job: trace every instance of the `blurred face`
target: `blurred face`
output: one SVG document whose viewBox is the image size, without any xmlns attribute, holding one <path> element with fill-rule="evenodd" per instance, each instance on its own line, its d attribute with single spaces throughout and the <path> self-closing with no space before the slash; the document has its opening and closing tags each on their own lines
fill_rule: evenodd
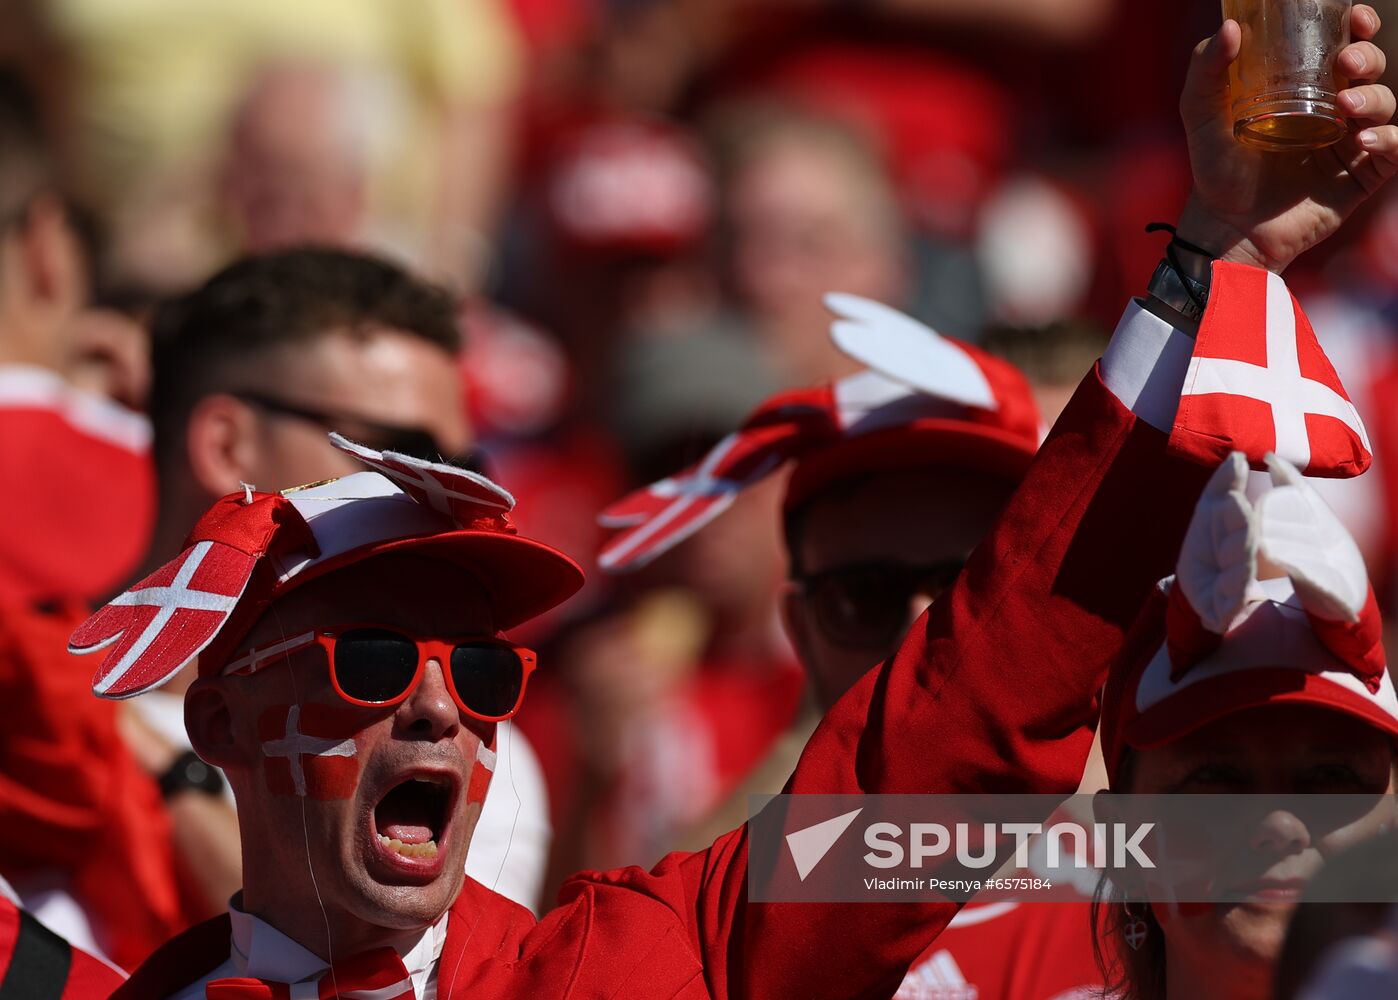
<svg viewBox="0 0 1398 1000">
<path fill-rule="evenodd" d="M 261 252 L 304 243 L 350 244 L 361 229 L 366 199 L 362 164 L 363 152 L 346 139 L 337 123 L 343 115 L 344 98 L 335 92 L 336 80 L 320 72 L 293 69 L 274 70 L 260 79 L 235 116 L 223 171 L 223 201 L 233 224 L 239 229 L 245 252 Z"/>
<path fill-rule="evenodd" d="M 337 951 L 375 946 L 430 925 L 449 907 L 461 888 L 466 854 L 490 776 L 477 759 L 489 761 L 496 728 L 460 711 L 448 693 L 439 661 L 429 659 L 419 686 L 398 706 L 369 708 L 347 704 L 333 690 L 323 651 L 315 646 L 249 676 L 198 682 L 189 697 L 212 684 L 226 694 L 235 764 L 230 768 L 244 844 L 244 906 L 313 950 L 323 953 L 321 931 L 328 924 Z M 464 573 L 428 560 L 390 554 L 316 580 L 278 602 L 244 642 L 243 652 L 316 628 L 371 623 L 395 627 L 413 635 L 451 639 L 494 635 L 484 590 Z M 196 734 L 198 713 L 190 711 L 191 733 Z"/>
<path fill-rule="evenodd" d="M 738 288 L 755 314 L 759 328 L 786 367 L 802 381 L 816 381 L 854 371 L 824 335 L 830 320 L 821 297 L 834 288 L 886 302 L 898 302 L 903 294 L 901 253 L 894 235 L 883 231 L 871 218 L 869 189 L 883 180 L 861 176 L 845 154 L 825 144 L 789 137 L 771 143 L 740 169 L 733 179 L 728 197 L 734 273 Z"/>
<path fill-rule="evenodd" d="M 1312 828 L 1303 818 L 1280 808 L 1266 815 L 1230 849 L 1227 874 L 1216 877 L 1230 896 L 1243 897 L 1243 902 L 1189 908 L 1188 913 L 1173 913 L 1159 903 L 1152 906 L 1165 938 L 1167 959 L 1168 978 L 1196 981 L 1203 975 L 1265 981 L 1280 952 L 1287 925 L 1306 883 L 1332 855 L 1392 826 L 1394 775 L 1394 750 L 1388 735 L 1350 716 L 1311 706 L 1279 705 L 1241 711 L 1162 747 L 1134 752 L 1130 763 L 1126 790 L 1135 793 L 1240 794 L 1341 794 L 1362 797 L 1346 821 Z"/>
<path fill-rule="evenodd" d="M 51 195 L 39 195 L 10 219 L 1 219 L 0 236 L 0 363 L 34 364 L 66 375 L 77 351 L 72 322 L 90 294 L 89 277 L 83 251 L 65 208 Z"/>
<path fill-rule="evenodd" d="M 360 463 L 335 448 L 326 438 L 329 428 L 376 449 L 393 440 L 391 435 L 384 441 L 380 427 L 430 433 L 446 460 L 466 452 L 470 443 L 459 376 L 453 359 L 447 351 L 421 338 L 397 330 L 381 329 L 362 339 L 335 332 L 304 345 L 268 371 L 268 378 L 254 381 L 250 387 L 279 402 L 322 414 L 323 422 L 280 411 L 274 407 L 251 405 L 258 419 L 255 449 L 244 477 L 262 490 L 278 490 L 362 471 Z"/>
<path fill-rule="evenodd" d="M 833 489 L 808 504 L 800 520 L 795 552 L 800 573 L 786 600 L 787 625 L 823 709 L 831 707 L 865 672 L 895 652 L 913 621 L 954 579 L 964 561 L 988 531 L 1014 489 L 1010 484 L 973 472 L 947 469 L 877 474 L 862 480 L 849 489 Z"/>
</svg>

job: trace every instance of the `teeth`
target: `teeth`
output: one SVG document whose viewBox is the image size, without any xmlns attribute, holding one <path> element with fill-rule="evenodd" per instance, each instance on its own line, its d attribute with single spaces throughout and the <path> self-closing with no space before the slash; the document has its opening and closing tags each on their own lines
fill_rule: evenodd
<svg viewBox="0 0 1398 1000">
<path fill-rule="evenodd" d="M 435 857 L 438 853 L 438 847 L 434 839 L 420 844 L 406 844 L 395 838 L 391 838 L 383 834 L 377 834 L 378 838 L 381 844 L 399 854 L 408 857 Z"/>
</svg>

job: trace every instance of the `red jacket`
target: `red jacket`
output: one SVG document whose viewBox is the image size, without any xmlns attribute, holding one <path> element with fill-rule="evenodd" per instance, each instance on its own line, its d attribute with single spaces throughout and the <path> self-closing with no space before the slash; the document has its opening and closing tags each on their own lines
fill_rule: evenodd
<svg viewBox="0 0 1398 1000">
<path fill-rule="evenodd" d="M 953 590 L 918 622 L 898 655 L 865 677 L 832 709 L 810 741 L 787 788 L 793 793 L 1071 793 L 1076 787 L 1090 746 L 1097 691 L 1130 623 L 1155 582 L 1169 572 L 1208 470 L 1165 457 L 1165 436 L 1137 419 L 1104 386 L 1096 371 L 1089 375 L 1039 454 L 1022 487 Z M 958 909 L 954 904 L 749 904 L 746 899 L 748 832 L 743 828 L 722 836 L 705 852 L 671 854 L 649 872 L 636 868 L 579 874 L 564 885 L 558 907 L 539 919 L 470 881 L 453 908 L 438 986 L 462 997 L 817 998 L 890 997 L 906 971 Z M 228 957 L 227 918 L 198 926 L 155 955 L 116 996 L 146 1000 L 167 995 L 201 977 Z"/>
</svg>

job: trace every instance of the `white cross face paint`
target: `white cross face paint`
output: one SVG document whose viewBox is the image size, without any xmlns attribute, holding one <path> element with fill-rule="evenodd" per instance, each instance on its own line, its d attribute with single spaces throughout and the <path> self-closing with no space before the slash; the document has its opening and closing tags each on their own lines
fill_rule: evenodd
<svg viewBox="0 0 1398 1000">
<path fill-rule="evenodd" d="M 353 736 L 362 720 L 358 713 L 316 704 L 276 706 L 263 713 L 258 726 L 269 786 L 273 793 L 326 800 L 349 798 L 353 793 L 359 777 L 358 748 Z"/>
</svg>

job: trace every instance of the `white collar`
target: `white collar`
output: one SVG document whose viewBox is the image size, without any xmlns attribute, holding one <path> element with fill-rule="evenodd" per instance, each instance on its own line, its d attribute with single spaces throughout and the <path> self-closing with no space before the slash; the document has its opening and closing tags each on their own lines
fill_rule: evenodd
<svg viewBox="0 0 1398 1000">
<path fill-rule="evenodd" d="M 319 977 L 328 967 L 326 962 L 266 922 L 230 903 L 229 912 L 232 930 L 230 960 L 239 976 L 247 976 L 271 982 L 295 983 Z M 444 913 L 440 919 L 405 946 L 396 947 L 412 980 L 417 997 L 429 997 L 428 984 L 434 973 L 444 945 L 449 914 Z"/>
</svg>

